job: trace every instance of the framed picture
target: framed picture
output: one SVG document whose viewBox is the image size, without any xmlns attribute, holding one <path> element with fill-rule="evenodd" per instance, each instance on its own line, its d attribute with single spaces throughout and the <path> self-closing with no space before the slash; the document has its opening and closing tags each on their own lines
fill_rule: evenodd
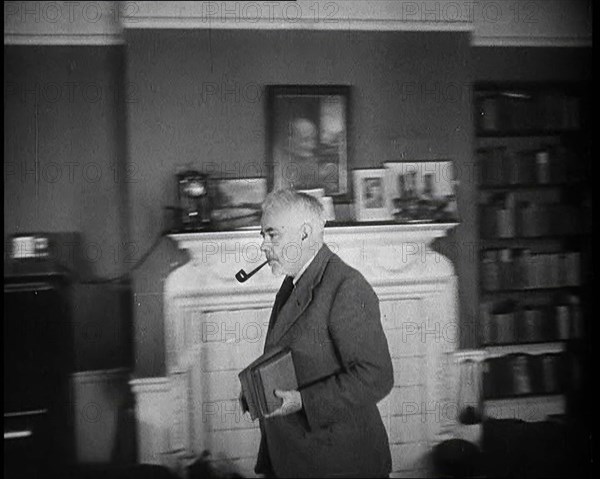
<svg viewBox="0 0 600 479">
<path fill-rule="evenodd" d="M 243 227 L 251 227 L 260 225 L 261 211 L 261 206 L 267 194 L 267 182 L 265 178 L 246 178 L 242 179 L 216 179 L 212 181 L 212 191 L 211 198 L 213 207 L 211 217 L 213 224 L 219 229 L 233 229 Z"/>
<path fill-rule="evenodd" d="M 449 159 L 439 161 L 393 162 L 384 163 L 386 175 L 387 206 L 394 219 L 399 222 L 454 222 L 458 221 L 455 181 L 453 163 Z"/>
<path fill-rule="evenodd" d="M 385 181 L 386 169 L 362 169 L 353 171 L 354 184 L 355 214 L 357 221 L 389 220 L 391 217 L 386 199 L 385 188 Z"/>
<path fill-rule="evenodd" d="M 348 182 L 347 173 L 349 106 L 350 86 L 295 86 L 273 85 L 267 87 L 268 100 L 267 105 L 267 145 L 270 189 L 292 187 L 298 190 L 323 189 L 325 195 L 340 198 L 348 193 Z"/>
</svg>

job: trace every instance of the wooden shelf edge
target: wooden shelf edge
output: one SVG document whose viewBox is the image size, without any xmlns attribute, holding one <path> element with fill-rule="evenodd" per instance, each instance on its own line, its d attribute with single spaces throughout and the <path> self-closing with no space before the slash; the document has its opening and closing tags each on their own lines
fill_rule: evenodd
<svg viewBox="0 0 600 479">
<path fill-rule="evenodd" d="M 484 415 L 489 418 L 500 419 L 515 419 L 530 422 L 534 422 L 545 421 L 549 415 L 564 414 L 566 411 L 566 396 L 561 394 L 554 395 L 542 395 L 497 399 L 487 399 L 483 401 L 484 409 Z"/>
<path fill-rule="evenodd" d="M 550 341 L 548 342 L 524 343 L 517 343 L 502 345 L 484 345 L 483 347 L 486 351 L 488 359 L 515 353 L 538 354 L 557 353 L 566 352 L 566 342 L 562 341 Z"/>
</svg>

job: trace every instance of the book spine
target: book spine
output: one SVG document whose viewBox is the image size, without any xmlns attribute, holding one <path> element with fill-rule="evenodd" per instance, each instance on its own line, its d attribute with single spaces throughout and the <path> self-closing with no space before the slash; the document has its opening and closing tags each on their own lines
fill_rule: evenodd
<svg viewBox="0 0 600 479">
<path fill-rule="evenodd" d="M 267 403 L 263 384 L 261 376 L 259 370 L 254 370 L 253 372 L 255 391 L 260 412 L 261 417 L 269 413 L 268 407 Z"/>
</svg>

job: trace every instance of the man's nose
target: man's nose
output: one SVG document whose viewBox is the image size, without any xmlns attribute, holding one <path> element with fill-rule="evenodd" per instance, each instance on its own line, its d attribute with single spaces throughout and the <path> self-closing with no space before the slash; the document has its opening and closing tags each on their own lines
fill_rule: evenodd
<svg viewBox="0 0 600 479">
<path fill-rule="evenodd" d="M 266 243 L 266 239 L 263 238 L 260 247 L 260 251 L 264 253 L 268 250 L 268 247 Z"/>
</svg>

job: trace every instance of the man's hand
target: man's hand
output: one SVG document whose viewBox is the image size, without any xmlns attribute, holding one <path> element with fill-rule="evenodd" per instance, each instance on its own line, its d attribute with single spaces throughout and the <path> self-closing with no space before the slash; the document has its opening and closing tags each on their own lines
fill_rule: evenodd
<svg viewBox="0 0 600 479">
<path fill-rule="evenodd" d="M 283 391 L 281 390 L 275 390 L 274 392 L 276 396 L 283 399 L 282 405 L 276 410 L 269 414 L 265 415 L 265 418 L 269 418 L 273 417 L 289 415 L 299 411 L 302 409 L 302 398 L 300 392 L 296 390 Z"/>
<path fill-rule="evenodd" d="M 249 412 L 249 408 L 246 400 L 244 396 L 243 391 L 240 391 L 239 396 L 239 403 L 243 414 L 244 413 Z"/>
</svg>

